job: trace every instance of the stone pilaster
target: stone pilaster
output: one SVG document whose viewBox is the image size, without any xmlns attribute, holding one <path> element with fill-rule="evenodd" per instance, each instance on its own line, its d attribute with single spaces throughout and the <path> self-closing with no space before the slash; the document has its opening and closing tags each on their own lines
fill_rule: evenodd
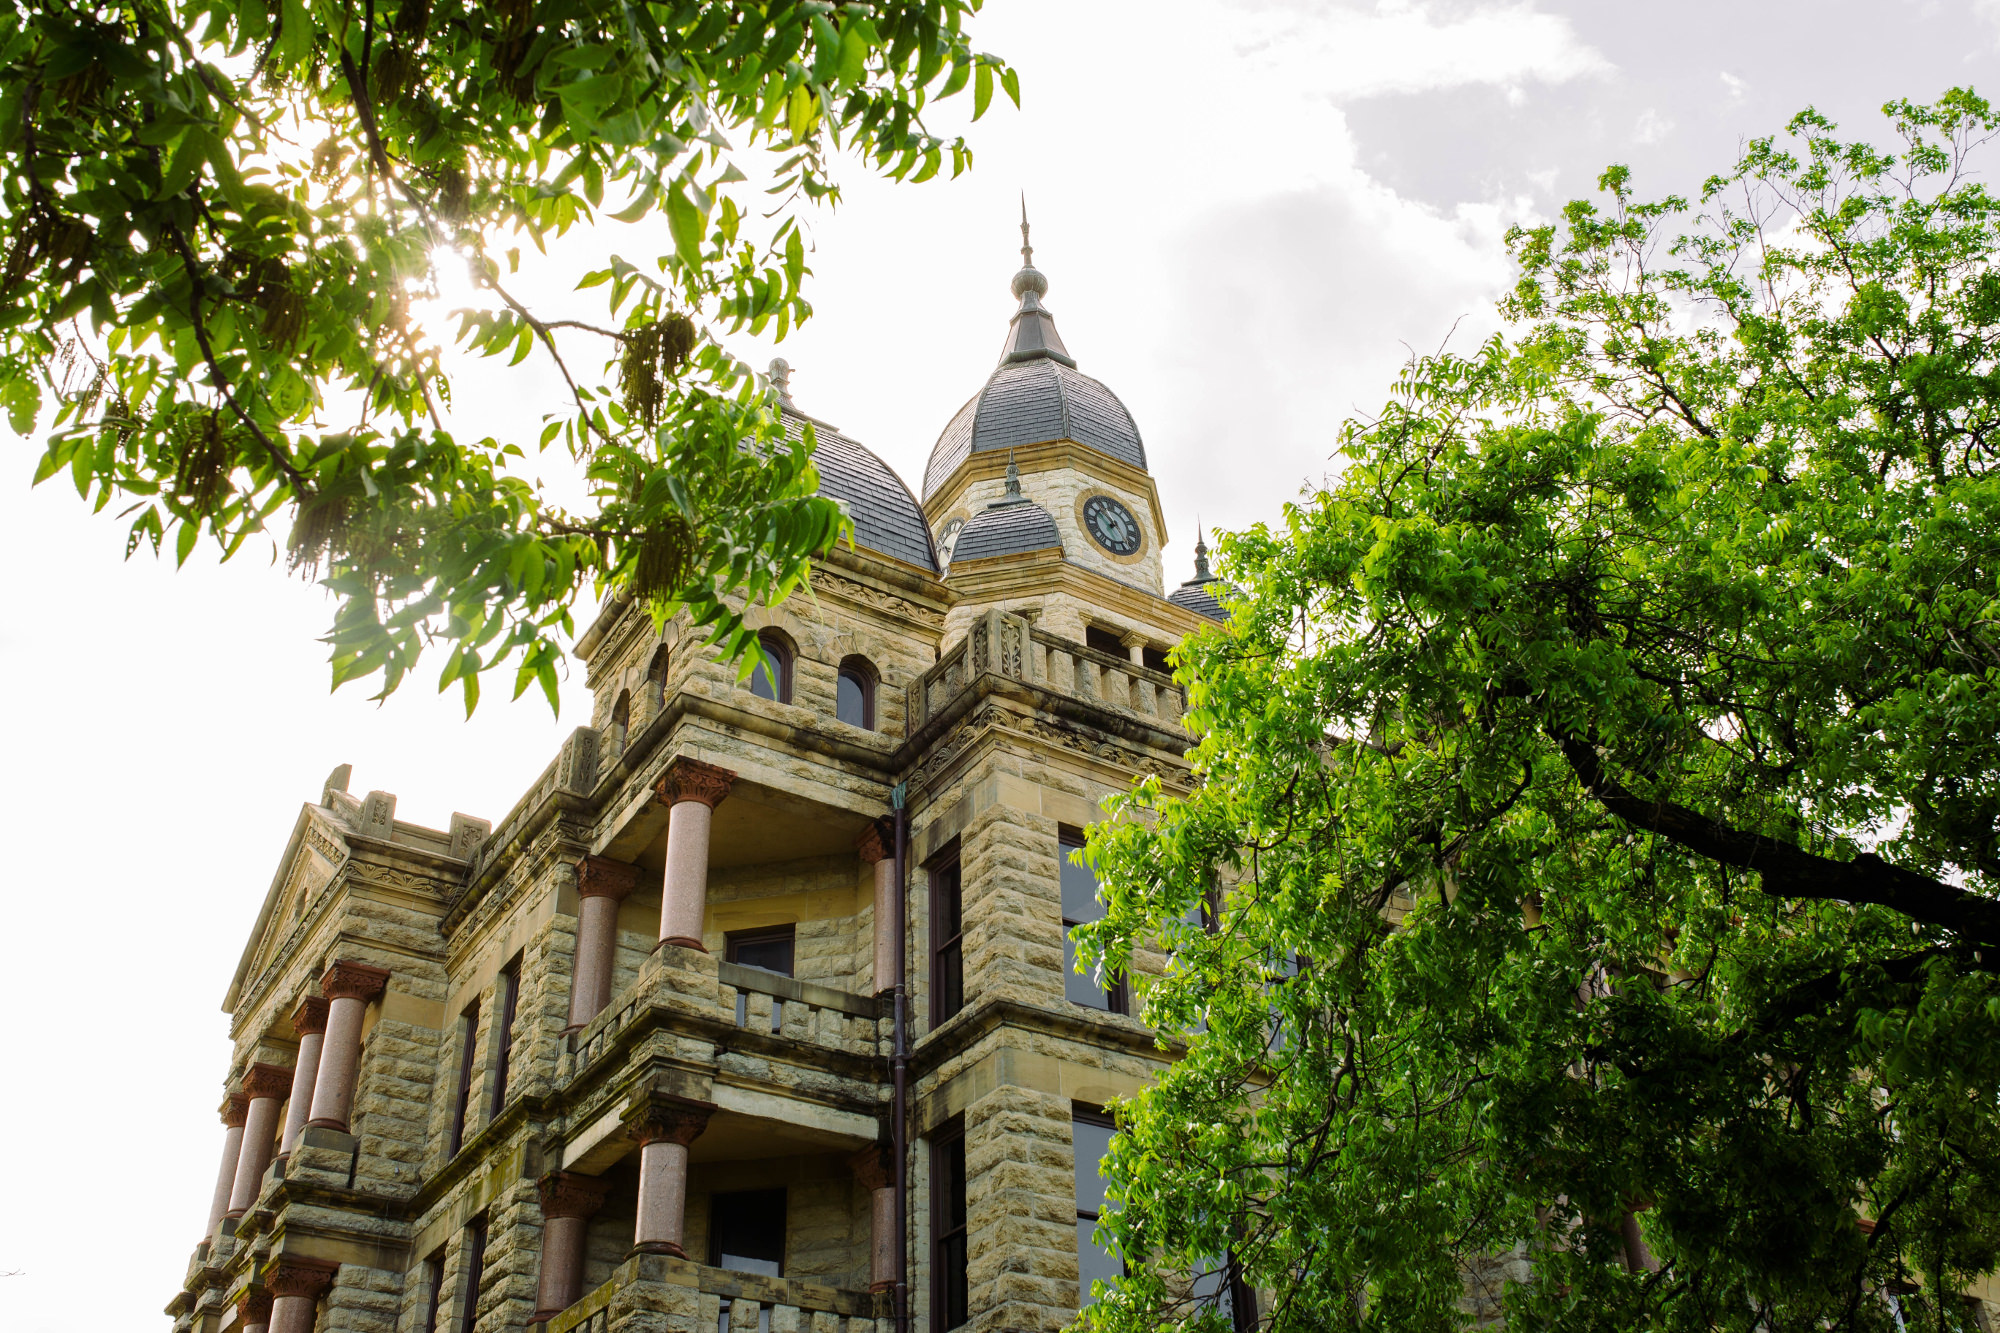
<svg viewBox="0 0 2000 1333">
<path fill-rule="evenodd" d="M 969 1298 L 972 1333 L 1053 1333 L 1073 1320 L 1078 1298 L 1071 1104 L 1060 1097 L 1015 1086 L 1002 1086 L 972 1104 L 965 1113 Z"/>
</svg>

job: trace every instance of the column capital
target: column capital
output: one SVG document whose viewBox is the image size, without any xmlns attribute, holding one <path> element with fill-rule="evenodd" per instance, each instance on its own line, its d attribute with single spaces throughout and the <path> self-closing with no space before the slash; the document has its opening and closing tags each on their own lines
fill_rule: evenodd
<svg viewBox="0 0 2000 1333">
<path fill-rule="evenodd" d="M 228 1095 L 220 1109 L 222 1122 L 226 1128 L 240 1128 L 244 1126 L 247 1116 L 249 1098 L 239 1092 Z"/>
<path fill-rule="evenodd" d="M 390 974 L 387 970 L 357 962 L 338 960 L 329 965 L 321 981 L 321 991 L 328 1000 L 349 998 L 367 1001 L 382 993 Z"/>
<path fill-rule="evenodd" d="M 666 1142 L 687 1146 L 704 1131 L 709 1119 L 717 1108 L 714 1104 L 660 1092 L 650 1092 L 644 1096 L 623 1115 L 628 1135 L 642 1146 L 657 1142 Z"/>
<path fill-rule="evenodd" d="M 271 1318 L 273 1297 L 270 1292 L 256 1289 L 246 1289 L 239 1297 L 237 1303 L 239 1328 L 247 1328 L 258 1325 L 268 1325 Z"/>
<path fill-rule="evenodd" d="M 887 1145 L 878 1143 L 869 1145 L 849 1156 L 848 1163 L 858 1182 L 871 1191 L 887 1188 L 893 1184 L 893 1171 Z"/>
<path fill-rule="evenodd" d="M 250 1066 L 242 1081 L 242 1094 L 249 1099 L 282 1099 L 289 1093 L 292 1079 L 292 1071 L 275 1065 L 258 1063 Z"/>
<path fill-rule="evenodd" d="M 330 1001 L 322 996 L 307 995 L 302 998 L 293 1013 L 291 1021 L 296 1036 L 300 1038 L 315 1034 L 324 1034 L 327 1025 Z"/>
<path fill-rule="evenodd" d="M 301 1256 L 279 1256 L 266 1271 L 265 1284 L 273 1298 L 300 1297 L 315 1300 L 327 1289 L 340 1266 L 337 1262 Z"/>
<path fill-rule="evenodd" d="M 685 757 L 676 760 L 659 780 L 655 788 L 659 798 L 670 806 L 688 801 L 696 801 L 713 808 L 727 796 L 736 776 L 732 770 Z"/>
<path fill-rule="evenodd" d="M 576 865 L 576 891 L 580 897 L 605 897 L 621 900 L 630 894 L 638 885 L 638 867 L 632 864 L 594 856 L 585 856 Z"/>
<path fill-rule="evenodd" d="M 862 861 L 873 864 L 892 858 L 894 854 L 893 833 L 883 828 L 883 821 L 878 820 L 870 824 L 857 841 L 856 847 Z"/>
<path fill-rule="evenodd" d="M 564 1171 L 555 1171 L 544 1175 L 536 1182 L 544 1216 L 550 1218 L 587 1218 L 593 1215 L 603 1203 L 608 1187 L 601 1178 Z"/>
</svg>

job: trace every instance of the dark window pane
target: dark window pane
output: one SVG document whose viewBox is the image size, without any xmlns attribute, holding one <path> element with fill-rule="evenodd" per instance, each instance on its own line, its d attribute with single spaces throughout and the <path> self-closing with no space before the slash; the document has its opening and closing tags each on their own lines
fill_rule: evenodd
<svg viewBox="0 0 2000 1333">
<path fill-rule="evenodd" d="M 1078 974 L 1077 969 L 1077 943 L 1069 934 L 1066 923 L 1064 942 L 1065 956 L 1065 997 L 1072 1002 L 1095 1009 L 1108 1011 L 1111 1007 L 1109 994 L 1093 974 Z"/>
<path fill-rule="evenodd" d="M 969 1290 L 967 1264 L 965 1147 L 962 1132 L 954 1129 L 932 1143 L 933 1212 L 933 1294 L 937 1315 L 934 1327 L 945 1331 L 962 1326 L 969 1320 Z"/>
<path fill-rule="evenodd" d="M 1095 1279 L 1112 1280 L 1122 1275 L 1123 1265 L 1117 1257 L 1097 1245 L 1093 1238 L 1096 1220 L 1079 1217 L 1076 1224 L 1079 1274 L 1079 1307 L 1093 1304 L 1092 1283 Z"/>
<path fill-rule="evenodd" d="M 782 1277 L 786 1224 L 786 1192 L 782 1189 L 715 1194 L 711 1201 L 711 1262 L 720 1268 Z"/>
<path fill-rule="evenodd" d="M 779 701 L 778 681 L 780 674 L 780 668 L 767 652 L 753 671 L 750 681 L 750 690 L 755 696 L 774 701 Z"/>
<path fill-rule="evenodd" d="M 788 929 L 782 932 L 773 931 L 729 938 L 727 950 L 728 961 L 788 976 L 793 975 L 794 957 L 794 939 L 792 931 Z"/>
<path fill-rule="evenodd" d="M 1144 659 L 1143 664 L 1150 669 L 1162 672 L 1171 672 L 1171 667 L 1167 659 L 1167 654 L 1151 647 L 1146 647 L 1143 652 Z"/>
<path fill-rule="evenodd" d="M 1098 897 L 1098 888 L 1094 873 L 1087 865 L 1073 865 L 1070 860 L 1071 854 L 1080 850 L 1082 844 L 1065 838 L 1059 844 L 1060 880 L 1063 917 L 1073 923 L 1095 921 L 1105 914 Z"/>
<path fill-rule="evenodd" d="M 869 726 L 866 684 L 857 672 L 843 669 L 839 674 L 837 688 L 836 717 L 839 721 L 858 727 L 865 728 Z"/>
<path fill-rule="evenodd" d="M 932 1026 L 954 1015 L 963 1006 L 963 962 L 961 877 L 959 864 L 954 861 L 932 870 L 932 983 L 933 987 Z"/>
<path fill-rule="evenodd" d="M 1089 625 L 1086 629 L 1086 646 L 1122 657 L 1128 656 L 1128 651 L 1122 641 L 1120 634 Z"/>
<path fill-rule="evenodd" d="M 1073 1123 L 1076 1198 L 1078 1211 L 1094 1215 L 1102 1209 L 1106 1185 L 1100 1173 L 1100 1164 L 1108 1154 L 1114 1131 L 1113 1127 L 1078 1118 Z"/>
<path fill-rule="evenodd" d="M 955 943 L 940 952 L 939 981 L 939 1003 L 940 1019 L 947 1018 L 959 1011 L 963 1006 L 963 967 L 961 946 Z"/>
</svg>

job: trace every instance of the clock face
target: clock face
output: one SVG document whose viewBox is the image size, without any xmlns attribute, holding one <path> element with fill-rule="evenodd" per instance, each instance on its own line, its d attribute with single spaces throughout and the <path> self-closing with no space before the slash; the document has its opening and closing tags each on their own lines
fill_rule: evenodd
<svg viewBox="0 0 2000 1333">
<path fill-rule="evenodd" d="M 1127 556 L 1136 553 L 1141 543 L 1141 529 L 1134 515 L 1117 500 L 1109 496 L 1099 495 L 1085 501 L 1083 516 L 1090 536 L 1113 555 Z"/>
<path fill-rule="evenodd" d="M 958 535 L 964 525 L 965 519 L 955 517 L 948 521 L 939 532 L 937 544 L 945 556 L 949 557 Z"/>
</svg>

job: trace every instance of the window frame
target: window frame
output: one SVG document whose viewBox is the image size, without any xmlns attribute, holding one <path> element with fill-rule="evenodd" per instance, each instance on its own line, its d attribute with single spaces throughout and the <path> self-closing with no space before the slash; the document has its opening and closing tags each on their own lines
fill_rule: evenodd
<svg viewBox="0 0 2000 1333">
<path fill-rule="evenodd" d="M 496 984 L 502 993 L 496 996 L 498 1016 L 502 1022 L 494 1037 L 494 1051 L 489 1063 L 493 1071 L 491 1096 L 485 1121 L 490 1124 L 505 1107 L 511 1070 L 511 1061 L 515 1024 L 517 1020 L 523 954 L 517 954 L 500 971 Z"/>
<path fill-rule="evenodd" d="M 710 1267 L 722 1268 L 721 1234 L 717 1221 L 717 1207 L 723 1200 L 747 1196 L 776 1196 L 779 1202 L 777 1235 L 779 1256 L 777 1277 L 784 1278 L 789 1244 L 789 1191 L 783 1186 L 721 1191 L 710 1193 L 707 1262 Z M 746 1272 L 752 1270 L 728 1270 Z"/>
<path fill-rule="evenodd" d="M 1110 1129 L 1115 1133 L 1117 1127 L 1114 1118 L 1101 1107 L 1090 1103 L 1072 1102 L 1072 1150 L 1074 1159 L 1076 1139 L 1074 1128 L 1076 1124 L 1082 1123 Z M 1087 1213 L 1078 1199 L 1076 1210 L 1076 1216 L 1079 1223 L 1087 1219 L 1094 1225 L 1102 1216 L 1103 1208 Z M 1085 1289 L 1081 1267 L 1079 1262 L 1078 1307 L 1079 1311 L 1091 1304 L 1088 1293 Z"/>
<path fill-rule="evenodd" d="M 965 1008 L 964 977 L 964 911 L 963 872 L 959 843 L 955 840 L 925 866 L 929 899 L 927 924 L 930 958 L 930 982 L 928 998 L 929 1030 L 933 1031 Z M 956 930 L 947 938 L 939 938 L 939 924 L 945 917 L 943 910 L 947 878 L 950 883 L 949 893 L 955 901 Z M 947 956 L 953 962 L 954 984 L 948 989 L 945 983 Z M 945 996 L 953 997 L 949 1010 L 945 1006 Z"/>
<path fill-rule="evenodd" d="M 855 681 L 860 692 L 862 704 L 862 720 L 858 723 L 848 722 L 870 732 L 877 731 L 877 689 L 879 674 L 868 659 L 856 653 L 842 658 L 838 668 L 836 680 L 836 720 L 846 720 L 839 718 L 839 683 L 851 678 Z"/>
<path fill-rule="evenodd" d="M 1108 977 L 1105 989 L 1106 1005 L 1102 1012 L 1123 1015 L 1129 1015 L 1130 999 L 1128 979 L 1122 971 Z M 1060 877 L 1064 868 L 1069 865 L 1069 853 L 1073 850 L 1080 851 L 1086 845 L 1082 830 L 1066 825 L 1058 825 L 1058 894 L 1060 903 Z M 1059 907 L 1065 945 L 1070 943 L 1070 932 L 1073 928 L 1103 918 L 1103 905 L 1100 897 L 1098 916 L 1084 920 L 1071 919 L 1066 913 L 1066 908 Z M 1070 974 L 1067 970 L 1068 956 L 1066 952 L 1065 1000 L 1084 1008 L 1093 1008 L 1069 997 L 1067 993 Z M 1094 883 L 1095 874 L 1091 872 Z"/>
<path fill-rule="evenodd" d="M 753 967 L 787 977 L 795 977 L 797 958 L 796 948 L 797 940 L 796 923 L 784 923 L 780 925 L 724 933 L 724 960 L 736 965 Z M 777 942 L 781 940 L 791 946 L 788 971 L 781 972 L 755 964 L 743 963 L 738 955 L 742 946 Z"/>
<path fill-rule="evenodd" d="M 969 1291 L 969 1216 L 964 1123 L 962 1115 L 949 1120 L 929 1134 L 929 1156 L 931 1312 L 939 1333 L 966 1326 L 971 1322 Z M 946 1227 L 947 1190 L 945 1184 L 954 1155 L 958 1180 L 957 1199 L 965 1213 L 954 1226 Z M 959 1284 L 958 1294 L 966 1305 L 961 1318 L 950 1323 L 946 1285 L 955 1274 Z M 946 1253 L 953 1240 L 958 1241 L 955 1260 Z"/>
<path fill-rule="evenodd" d="M 767 628 L 758 632 L 757 638 L 760 649 L 771 672 L 775 696 L 771 701 L 788 705 L 793 702 L 793 685 L 795 650 L 788 637 L 776 629 Z M 756 694 L 754 683 L 756 678 L 754 672 L 745 686 L 756 697 L 762 698 L 766 696 Z"/>
<path fill-rule="evenodd" d="M 489 1214 L 483 1210 L 466 1227 L 462 1250 L 468 1257 L 464 1269 L 464 1299 L 458 1323 L 460 1333 L 475 1333 L 478 1320 L 480 1288 L 483 1284 L 485 1263 L 489 1237 Z"/>
<path fill-rule="evenodd" d="M 441 1312 L 445 1265 L 445 1249 L 441 1246 L 422 1261 L 422 1269 L 427 1287 L 425 1314 L 419 1333 L 438 1333 L 438 1322 Z"/>
<path fill-rule="evenodd" d="M 461 1013 L 459 1025 L 462 1045 L 453 1115 L 448 1143 L 447 1159 L 454 1157 L 462 1148 L 467 1137 L 467 1121 L 471 1113 L 476 1062 L 477 1033 L 481 1004 L 476 994 Z"/>
</svg>

